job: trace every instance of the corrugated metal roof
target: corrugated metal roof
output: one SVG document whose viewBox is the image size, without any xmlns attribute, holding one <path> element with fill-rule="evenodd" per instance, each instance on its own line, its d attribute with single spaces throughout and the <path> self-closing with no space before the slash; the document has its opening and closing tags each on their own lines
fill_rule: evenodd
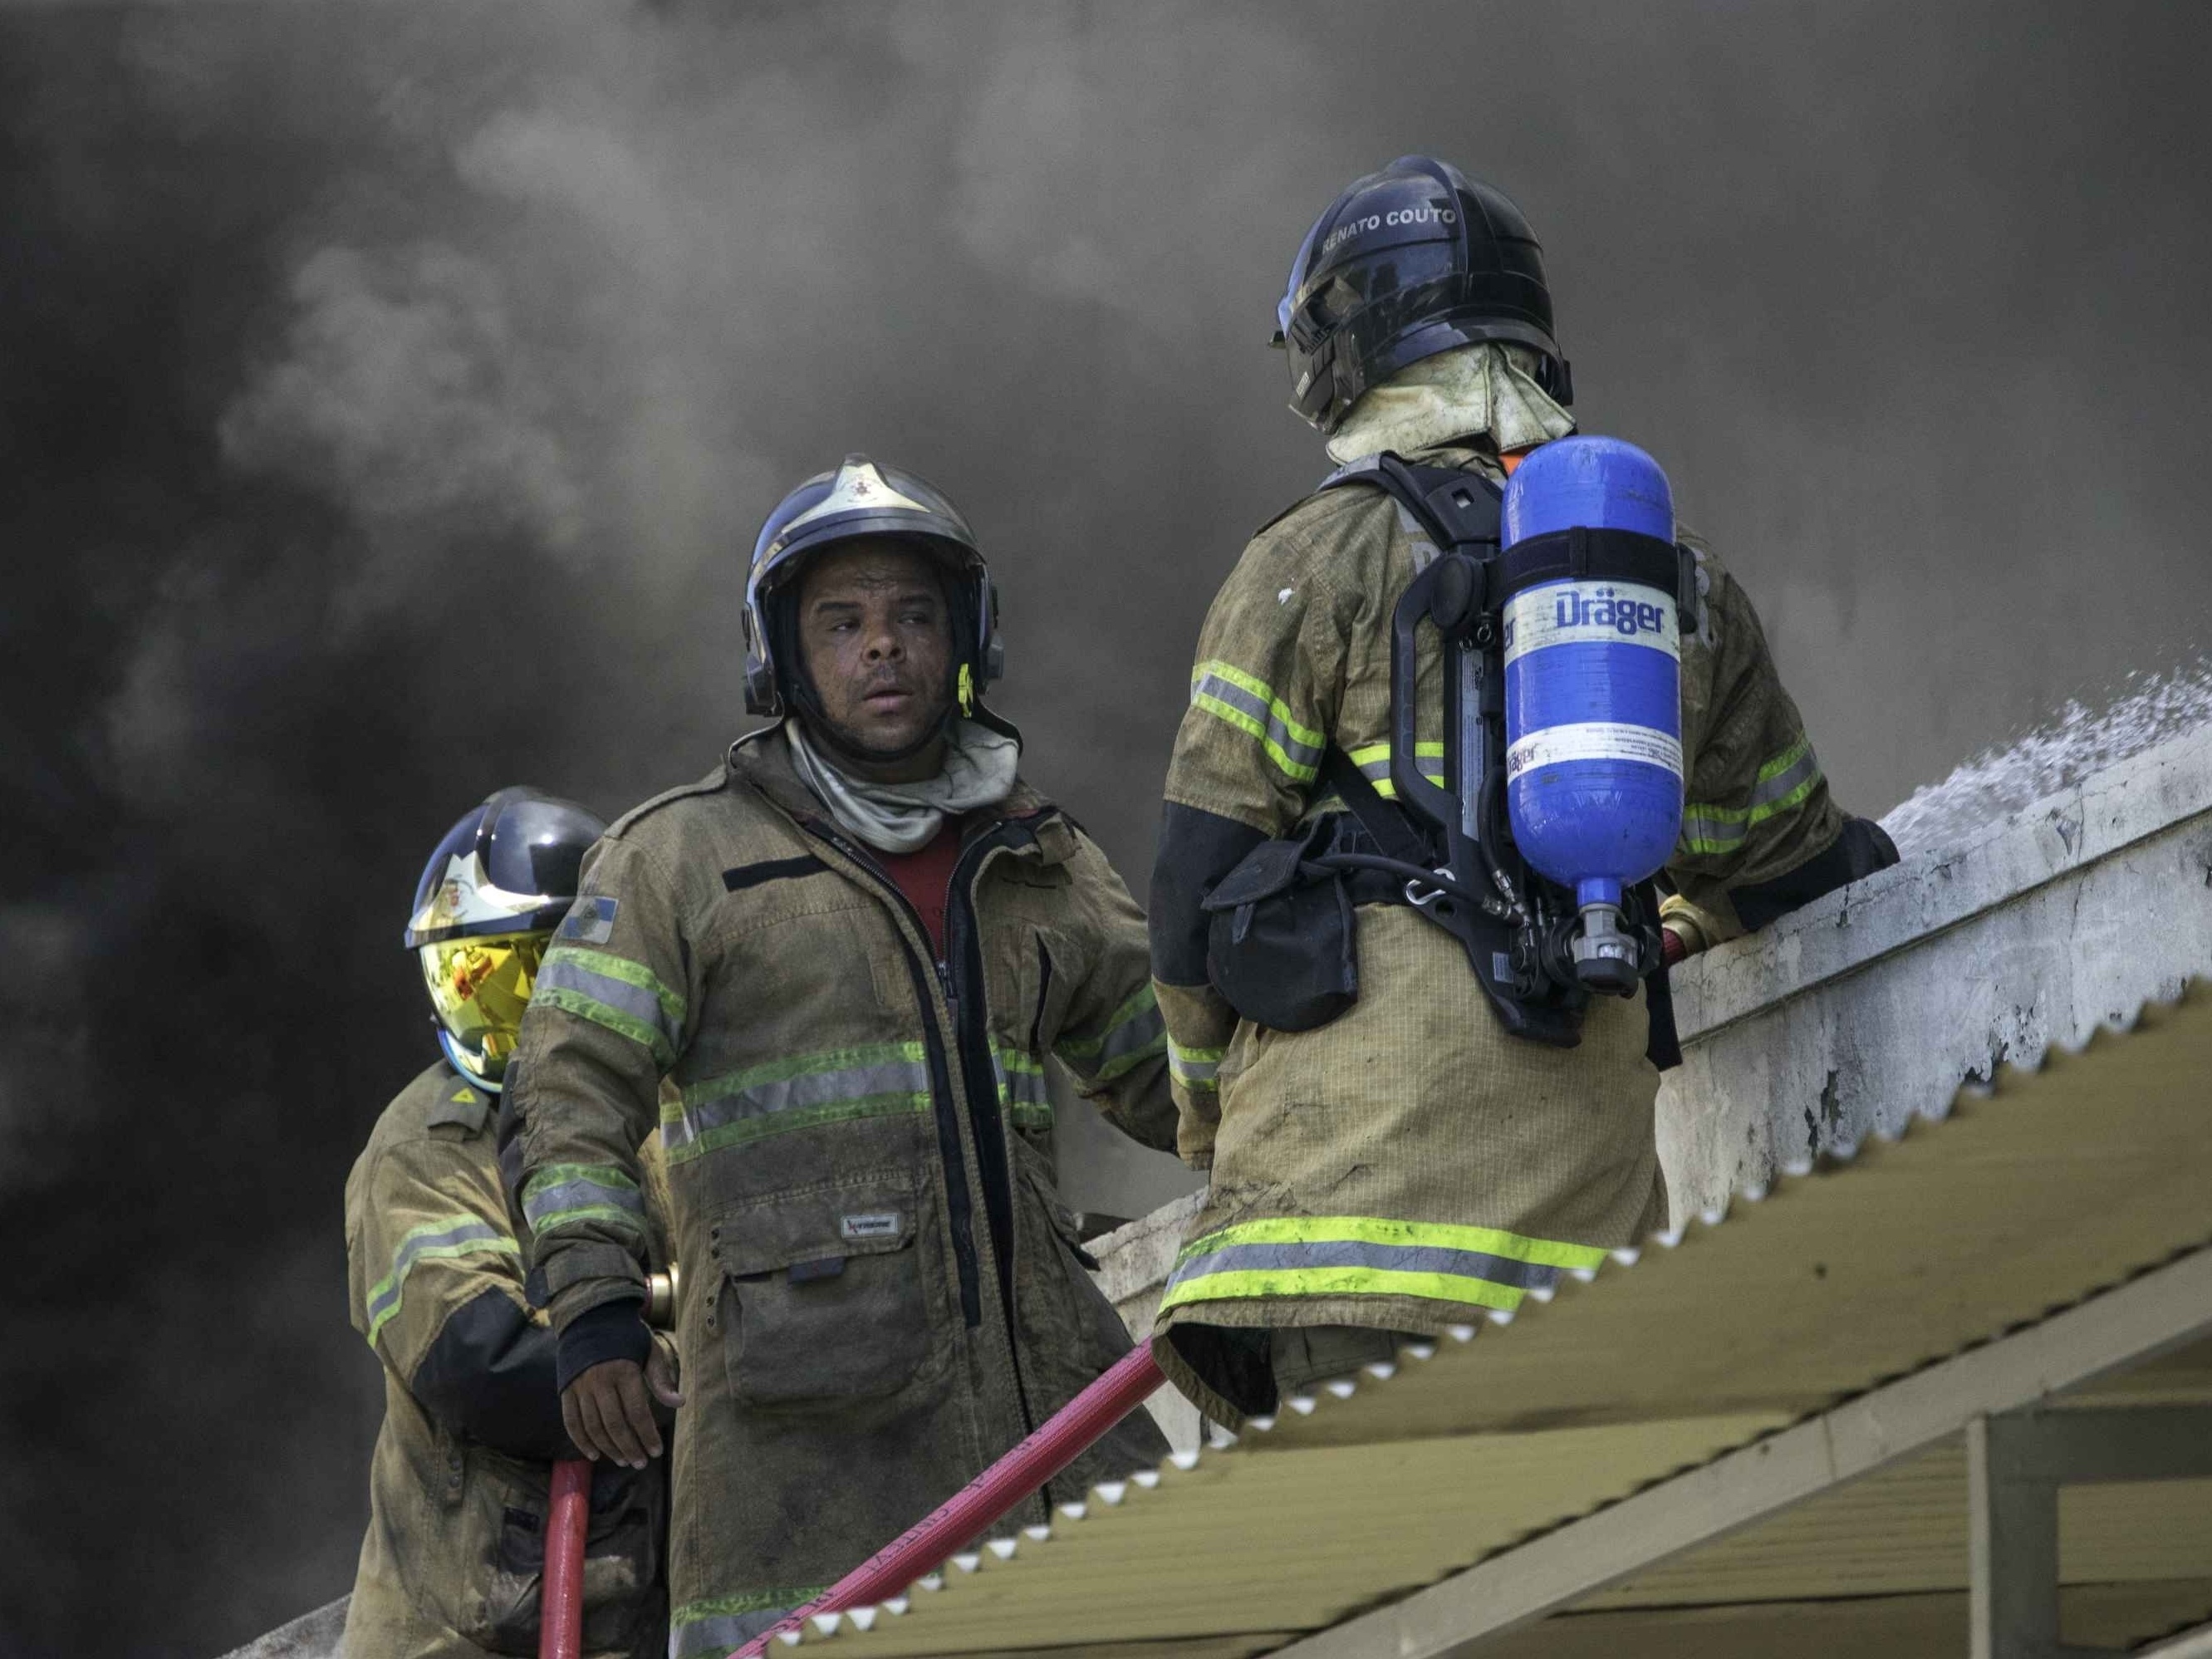
<svg viewBox="0 0 2212 1659">
<path fill-rule="evenodd" d="M 1269 1429 L 1092 1496 L 1079 1518 L 949 1567 L 938 1588 L 836 1632 L 858 1655 L 980 1654 L 1153 1641 L 1193 1654 L 1258 1652 L 1411 1589 L 1883 1382 L 2039 1320 L 2212 1239 L 2212 994 L 2197 990 L 2031 1072 L 2008 1066 L 1988 1090 L 1964 1089 L 1940 1122 L 1784 1176 L 1774 1192 L 1742 1194 L 1729 1215 L 1710 1214 L 1495 1325 L 1401 1353 L 1398 1365 L 1293 1403 Z M 1813 1596 L 1928 1588 L 1965 1486 L 1940 1450 L 1641 1579 L 1646 1599 Z M 2084 1573 L 2155 1546 L 2137 1577 L 2174 1570 L 2203 1518 L 2204 1492 L 2180 1482 L 2160 1525 L 2139 1487 L 2109 1503 L 2093 1488 L 2066 1494 L 2075 1528 L 2121 1531 L 2067 1547 Z M 1817 1574 L 1818 1524 L 1796 1520 L 1830 1502 L 1837 1533 L 1857 1539 Z M 2195 1590 L 2113 1589 L 2121 1603 L 2183 1607 Z M 1587 1613 L 1504 1639 L 1522 1645 L 1545 1632 L 1630 1615 Z M 1501 1653 L 1595 1650 L 1500 1645 Z"/>
</svg>

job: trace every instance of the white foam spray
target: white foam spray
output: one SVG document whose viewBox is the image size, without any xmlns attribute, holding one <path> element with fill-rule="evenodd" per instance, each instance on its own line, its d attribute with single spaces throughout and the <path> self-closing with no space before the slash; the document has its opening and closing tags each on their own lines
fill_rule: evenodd
<svg viewBox="0 0 2212 1659">
<path fill-rule="evenodd" d="M 2130 672 L 2119 684 L 2119 694 L 2100 708 L 2075 698 L 2046 723 L 1973 755 L 1937 783 L 1922 786 L 1881 819 L 1905 857 L 1919 852 L 1954 848 L 1970 841 L 1979 830 L 2169 738 L 2212 723 L 2212 658 L 2162 672 Z"/>
</svg>

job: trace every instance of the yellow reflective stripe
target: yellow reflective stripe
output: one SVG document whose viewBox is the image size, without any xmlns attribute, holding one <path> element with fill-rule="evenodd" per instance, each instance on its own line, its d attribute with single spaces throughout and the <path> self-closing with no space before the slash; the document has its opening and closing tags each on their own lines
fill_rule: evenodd
<svg viewBox="0 0 2212 1659">
<path fill-rule="evenodd" d="M 1328 739 L 1326 734 L 1302 724 L 1267 684 L 1226 662 L 1214 659 L 1198 664 L 1192 675 L 1192 704 L 1258 739 L 1269 757 L 1286 775 L 1301 783 L 1316 781 Z"/>
<path fill-rule="evenodd" d="M 1225 1272 L 1194 1279 L 1170 1287 L 1160 1304 L 1162 1311 L 1190 1303 L 1240 1298 L 1362 1295 L 1405 1295 L 1510 1310 L 1517 1307 L 1524 1291 L 1461 1275 L 1344 1267 Z"/>
<path fill-rule="evenodd" d="M 1236 1244 L 1351 1242 L 1392 1246 L 1422 1247 L 1476 1252 L 1521 1261 L 1565 1268 L 1595 1268 L 1607 1259 L 1607 1249 L 1539 1238 L 1491 1227 L 1358 1217 L 1288 1217 L 1253 1221 L 1218 1230 L 1188 1244 L 1177 1254 L 1179 1261 Z"/>
<path fill-rule="evenodd" d="M 1359 746 L 1348 751 L 1348 757 L 1383 798 L 1395 799 L 1395 785 L 1390 775 L 1391 743 L 1385 741 Z M 1445 744 L 1440 741 L 1417 741 L 1415 748 L 1416 763 L 1424 776 L 1441 787 L 1445 783 Z M 1434 766 L 1421 763 L 1433 759 Z"/>
<path fill-rule="evenodd" d="M 1178 1255 L 1161 1305 L 1166 1309 L 1196 1302 L 1272 1297 L 1403 1295 L 1504 1310 L 1513 1310 L 1528 1291 L 1552 1287 L 1563 1270 L 1593 1268 L 1605 1258 L 1603 1249 L 1531 1237 L 1497 1228 L 1340 1217 L 1277 1218 L 1220 1229 L 1186 1246 Z"/>
<path fill-rule="evenodd" d="M 1719 855 L 1741 848 L 1751 829 L 1802 804 L 1822 780 L 1823 774 L 1808 739 L 1802 738 L 1761 765 L 1745 806 L 1738 807 L 1695 801 L 1685 804 L 1680 847 L 1691 854 Z"/>
<path fill-rule="evenodd" d="M 537 977 L 533 1000 L 597 1024 L 648 1048 L 663 1066 L 670 1065 L 681 1048 L 686 1000 L 666 987 L 645 966 L 611 953 L 562 944 L 548 950 Z"/>
<path fill-rule="evenodd" d="M 1090 1073 L 1092 1082 L 1106 1083 L 1120 1077 L 1146 1060 L 1164 1052 L 1166 1040 L 1164 1028 L 1152 985 L 1146 981 L 1109 1015 L 1100 1036 L 1091 1038 L 1061 1036 L 1055 1051 L 1076 1069 Z"/>
<path fill-rule="evenodd" d="M 641 1225 L 645 1204 L 636 1180 L 617 1166 L 564 1164 L 544 1167 L 531 1176 L 521 1191 L 525 1217 L 533 1233 L 542 1236 L 560 1228 L 587 1222 L 605 1222 L 633 1231 Z"/>
<path fill-rule="evenodd" d="M 511 1233 L 472 1214 L 463 1213 L 425 1222 L 407 1231 L 395 1249 L 392 1268 L 370 1291 L 363 1304 L 368 1323 L 365 1338 L 373 1347 L 382 1329 L 402 1309 L 405 1283 L 416 1267 L 425 1261 L 448 1260 L 468 1255 L 488 1253 L 520 1255 L 519 1244 Z"/>
<path fill-rule="evenodd" d="M 1219 1064 L 1225 1054 L 1225 1047 L 1202 1048 L 1187 1048 L 1175 1042 L 1170 1036 L 1168 1042 L 1168 1052 L 1170 1073 L 1190 1088 L 1212 1089 L 1218 1087 L 1218 1072 Z"/>
<path fill-rule="evenodd" d="M 990 1042 L 1000 1107 L 1017 1127 L 1048 1131 L 1054 1127 L 1054 1116 L 1042 1060 L 1025 1051 L 1002 1047 L 994 1036 Z"/>
</svg>

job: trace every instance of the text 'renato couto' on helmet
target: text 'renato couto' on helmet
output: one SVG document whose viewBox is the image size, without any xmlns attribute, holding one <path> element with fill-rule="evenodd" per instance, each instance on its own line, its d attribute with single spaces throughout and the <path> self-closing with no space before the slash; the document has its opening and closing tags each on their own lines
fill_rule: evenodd
<svg viewBox="0 0 2212 1659">
<path fill-rule="evenodd" d="M 456 823 L 440 842 L 419 878 L 404 944 L 419 954 L 447 1059 L 470 1080 L 495 1092 L 518 1037 L 521 1015 L 534 990 L 546 944 L 576 899 L 584 854 L 606 828 L 588 809 L 527 787 L 510 787 L 495 793 Z"/>
<path fill-rule="evenodd" d="M 895 538 L 918 544 L 942 560 L 951 577 L 951 607 L 956 630 L 954 671 L 963 713 L 970 713 L 986 687 L 1004 672 L 996 588 L 969 524 L 950 499 L 919 475 L 855 453 L 848 456 L 837 469 L 814 475 L 786 495 L 767 518 L 756 541 L 747 579 L 744 616 L 747 709 L 755 714 L 783 714 L 799 688 L 793 679 L 795 645 L 789 602 L 798 573 L 810 556 L 837 544 L 867 537 Z"/>
<path fill-rule="evenodd" d="M 1492 340 L 1529 347 L 1543 359 L 1538 383 L 1561 404 L 1571 404 L 1571 371 L 1553 335 L 1553 310 L 1539 243 L 1520 209 L 1502 192 L 1433 158 L 1411 155 L 1354 182 L 1316 219 L 1297 251 L 1278 313 L 1275 342 L 1289 354 L 1295 410 L 1325 433 L 1334 433 L 1363 393 L 1415 362 L 1467 344 Z"/>
</svg>

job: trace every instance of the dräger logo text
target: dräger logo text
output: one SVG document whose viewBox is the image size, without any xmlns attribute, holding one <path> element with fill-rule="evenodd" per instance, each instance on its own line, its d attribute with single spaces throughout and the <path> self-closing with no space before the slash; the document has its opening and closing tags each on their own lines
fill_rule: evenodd
<svg viewBox="0 0 2212 1659">
<path fill-rule="evenodd" d="M 1615 595 L 1611 588 L 1599 587 L 1587 593 L 1571 589 L 1559 594 L 1554 605 L 1554 625 L 1562 629 L 1580 627 L 1608 629 L 1628 639 L 1642 633 L 1661 634 L 1666 628 L 1666 614 L 1662 605 Z"/>
</svg>

